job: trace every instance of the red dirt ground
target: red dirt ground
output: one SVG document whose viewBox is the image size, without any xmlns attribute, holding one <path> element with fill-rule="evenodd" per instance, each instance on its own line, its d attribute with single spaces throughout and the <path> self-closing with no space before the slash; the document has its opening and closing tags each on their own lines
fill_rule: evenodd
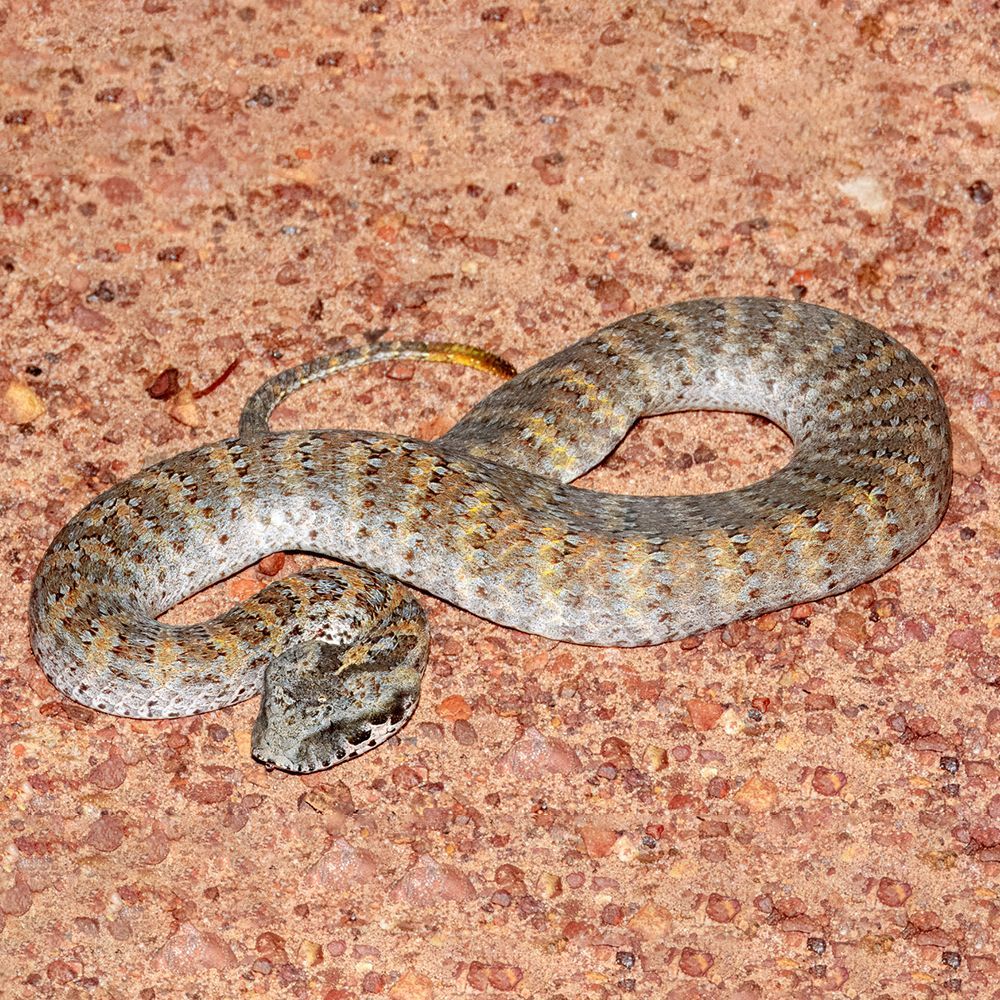
<svg viewBox="0 0 1000 1000">
<path fill-rule="evenodd" d="M 994 3 L 597 3 L 247 0 L 54 3 L 0 7 L 0 555 L 8 583 L 0 589 L 0 995 L 15 998 L 227 998 L 247 996 L 437 1000 L 461 996 L 545 998 L 997 997 L 1000 853 L 1000 637 L 997 232 L 1000 13 Z M 263 771 L 247 755 L 254 704 L 179 722 L 130 723 L 71 705 L 46 682 L 28 648 L 25 606 L 35 565 L 57 528 L 100 490 L 157 458 L 234 433 L 243 398 L 271 372 L 388 326 L 389 336 L 468 340 L 525 366 L 616 316 L 682 298 L 731 293 L 800 296 L 859 315 L 895 334 L 935 368 L 955 421 L 957 473 L 951 511 L 929 544 L 887 576 L 848 595 L 659 648 L 625 651 L 574 647 L 502 630 L 428 598 L 435 643 L 420 709 L 401 737 L 349 766 L 303 779 Z M 781 433 L 747 417 L 688 415 L 647 422 L 587 483 L 626 492 L 717 490 L 758 477 L 788 454 Z M 314 388 L 282 409 L 279 425 L 361 426 L 435 435 L 494 384 L 481 373 L 397 364 Z M 261 586 L 253 568 L 178 612 L 199 616 Z M 205 389 L 239 359 L 235 372 L 201 399 L 171 389 Z"/>
</svg>

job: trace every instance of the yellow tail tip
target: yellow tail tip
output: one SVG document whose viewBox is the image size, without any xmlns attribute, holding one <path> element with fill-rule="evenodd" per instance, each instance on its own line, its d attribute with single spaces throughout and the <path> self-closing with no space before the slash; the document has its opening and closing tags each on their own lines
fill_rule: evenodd
<svg viewBox="0 0 1000 1000">
<path fill-rule="evenodd" d="M 486 350 L 472 345 L 451 342 L 427 343 L 427 360 L 466 366 L 506 379 L 510 378 L 517 374 L 517 369 L 503 358 Z"/>
</svg>

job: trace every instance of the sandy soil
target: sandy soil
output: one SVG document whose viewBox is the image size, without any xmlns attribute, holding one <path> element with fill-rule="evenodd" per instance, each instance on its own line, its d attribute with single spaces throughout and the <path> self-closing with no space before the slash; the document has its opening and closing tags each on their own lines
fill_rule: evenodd
<svg viewBox="0 0 1000 1000">
<path fill-rule="evenodd" d="M 0 4 L 0 553 L 6 582 L 0 589 L 0 996 L 19 998 L 390 997 L 690 998 L 998 996 L 1000 797 L 997 348 L 1000 241 L 997 234 L 1000 12 L 990 0 L 933 4 L 831 2 L 437 3 L 423 0 L 52 2 Z M 247 756 L 254 704 L 177 723 L 129 723 L 71 705 L 44 679 L 28 648 L 25 609 L 33 568 L 56 529 L 99 490 L 155 459 L 233 433 L 242 400 L 269 373 L 374 331 L 472 341 L 525 365 L 614 317 L 677 298 L 733 293 L 799 296 L 864 316 L 900 338 L 935 368 L 954 417 L 957 479 L 947 521 L 924 548 L 887 576 L 848 595 L 656 649 L 580 649 L 510 632 L 428 599 L 436 640 L 419 714 L 399 738 L 350 766 L 304 779 L 265 772 Z M 647 423 L 587 482 L 620 491 L 715 490 L 756 478 L 788 454 L 782 434 L 750 418 L 687 415 Z M 280 426 L 347 425 L 437 434 L 493 384 L 478 373 L 397 364 L 312 390 L 283 409 Z M 253 568 L 179 612 L 197 616 L 257 589 L 266 575 Z"/>
</svg>

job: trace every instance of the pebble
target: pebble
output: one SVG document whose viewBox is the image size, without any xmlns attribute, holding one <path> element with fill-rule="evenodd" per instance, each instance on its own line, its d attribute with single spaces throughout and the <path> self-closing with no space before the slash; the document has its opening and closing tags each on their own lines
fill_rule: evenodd
<svg viewBox="0 0 1000 1000">
<path fill-rule="evenodd" d="M 105 852 L 115 851 L 123 842 L 125 834 L 124 828 L 120 820 L 112 814 L 108 814 L 101 817 L 92 824 L 85 838 L 85 842 L 96 849 Z"/>
<path fill-rule="evenodd" d="M 501 864 L 494 873 L 494 881 L 500 888 L 515 893 L 520 894 L 526 891 L 525 880 L 525 873 L 515 865 L 509 864 Z"/>
<path fill-rule="evenodd" d="M 113 939 L 119 942 L 129 940 L 132 935 L 132 930 L 131 925 L 125 917 L 120 914 L 106 925 L 108 932 Z"/>
<path fill-rule="evenodd" d="M 889 207 L 890 202 L 884 186 L 880 178 L 870 174 L 860 174 L 848 180 L 841 182 L 836 185 L 840 192 L 852 199 L 862 208 L 873 213 L 880 213 Z"/>
<path fill-rule="evenodd" d="M 715 922 L 722 923 L 730 923 L 741 910 L 741 904 L 737 899 L 720 895 L 716 893 L 711 893 L 706 904 L 706 915 Z"/>
<path fill-rule="evenodd" d="M 541 897 L 547 899 L 552 899 L 562 894 L 563 891 L 561 878 L 557 874 L 547 872 L 540 874 L 536 882 L 536 887 Z M 571 888 L 578 888 L 580 887 L 571 884 Z"/>
<path fill-rule="evenodd" d="M 295 261 L 289 261 L 282 265 L 276 274 L 275 281 L 278 285 L 284 287 L 297 284 L 305 280 L 305 272 L 303 267 Z"/>
<path fill-rule="evenodd" d="M 170 399 L 167 409 L 168 414 L 174 421 L 190 428 L 200 428 L 205 426 L 205 419 L 190 387 L 183 387 Z"/>
<path fill-rule="evenodd" d="M 80 330 L 89 333 L 102 333 L 113 328 L 114 324 L 104 314 L 78 303 L 72 310 L 70 317 L 71 322 Z"/>
<path fill-rule="evenodd" d="M 390 364 L 385 376 L 395 381 L 409 381 L 413 379 L 416 371 L 416 367 L 414 363 L 410 361 L 397 361 Z"/>
<path fill-rule="evenodd" d="M 268 930 L 257 935 L 254 945 L 255 951 L 264 958 L 272 962 L 287 962 L 287 955 L 285 944 L 285 940 L 281 935 Z"/>
<path fill-rule="evenodd" d="M 593 280 L 588 280 L 587 284 L 591 289 L 604 315 L 613 315 L 618 316 L 628 312 L 631 299 L 629 291 L 621 282 L 607 275 Z"/>
<path fill-rule="evenodd" d="M 474 251 L 488 257 L 496 257 L 499 249 L 499 244 L 497 240 L 488 237 L 470 236 L 465 236 L 462 241 L 465 246 Z"/>
<path fill-rule="evenodd" d="M 275 576 L 283 570 L 286 560 L 286 554 L 283 552 L 276 552 L 266 556 L 257 563 L 257 569 L 258 573 L 264 576 L 271 577 Z"/>
<path fill-rule="evenodd" d="M 164 830 L 158 821 L 154 821 L 151 830 L 142 847 L 139 859 L 140 864 L 152 866 L 160 863 L 168 856 L 170 849 L 170 842 Z"/>
<path fill-rule="evenodd" d="M 679 961 L 679 969 L 688 976 L 698 978 L 705 976 L 714 964 L 714 956 L 707 952 L 686 947 L 682 949 Z"/>
<path fill-rule="evenodd" d="M 768 612 L 756 619 L 755 624 L 758 631 L 765 632 L 773 631 L 777 627 L 781 620 L 781 615 L 777 612 Z"/>
<path fill-rule="evenodd" d="M 112 790 L 118 787 L 124 782 L 126 775 L 126 769 L 123 759 L 113 750 L 108 758 L 101 764 L 94 767 L 88 777 L 88 781 L 100 788 L 107 790 Z"/>
<path fill-rule="evenodd" d="M 245 576 L 238 576 L 229 580 L 225 585 L 227 595 L 235 601 L 244 601 L 249 599 L 259 593 L 263 586 L 261 582 L 251 577 Z"/>
<path fill-rule="evenodd" d="M 627 926 L 645 940 L 650 941 L 661 941 L 667 938 L 673 923 L 673 919 L 669 910 L 651 901 L 647 901 L 640 908 L 627 922 Z"/>
<path fill-rule="evenodd" d="M 153 955 L 152 964 L 155 969 L 187 976 L 194 970 L 225 970 L 237 965 L 236 956 L 224 939 L 214 932 L 198 930 L 194 925 L 184 922 L 177 929 Z"/>
<path fill-rule="evenodd" d="M 512 965 L 494 964 L 488 965 L 474 960 L 469 966 L 467 974 L 467 982 L 473 989 L 484 991 L 491 987 L 500 992 L 509 992 L 514 991 L 523 978 L 523 972 L 521 968 Z"/>
<path fill-rule="evenodd" d="M 15 877 L 13 885 L 0 893 L 0 912 L 10 916 L 22 916 L 28 912 L 32 904 L 32 894 L 29 884 L 19 872 Z"/>
<path fill-rule="evenodd" d="M 136 182 L 126 176 L 112 176 L 102 180 L 98 186 L 105 199 L 113 206 L 120 206 L 137 203 L 143 200 L 143 191 Z"/>
<path fill-rule="evenodd" d="M 993 191 L 991 187 L 985 180 L 977 179 L 968 186 L 966 190 L 972 201 L 979 205 L 984 205 L 989 203 L 993 198 Z"/>
<path fill-rule="evenodd" d="M 565 179 L 564 158 L 558 153 L 537 156 L 532 159 L 532 166 L 538 173 L 543 184 L 550 185 L 561 185 Z"/>
<path fill-rule="evenodd" d="M 953 468 L 955 473 L 966 478 L 973 478 L 979 475 L 982 471 L 984 463 L 984 457 L 977 440 L 963 425 L 952 422 L 953 446 Z"/>
<path fill-rule="evenodd" d="M 710 797 L 718 799 L 726 798 L 729 794 L 731 789 L 731 784 L 725 779 L 718 776 L 711 778 L 707 786 L 707 792 Z"/>
<path fill-rule="evenodd" d="M 208 781 L 187 785 L 183 790 L 182 794 L 190 801 L 205 805 L 217 804 L 226 801 L 235 791 L 234 785 L 230 781 L 218 780 L 208 780 Z"/>
<path fill-rule="evenodd" d="M 586 824 L 580 827 L 580 835 L 586 852 L 589 857 L 596 858 L 605 857 L 610 854 L 619 838 L 619 834 L 614 830 L 599 824 Z"/>
<path fill-rule="evenodd" d="M 685 706 L 693 727 L 700 732 L 705 732 L 715 728 L 725 709 L 717 703 L 698 698 L 687 700 Z"/>
<path fill-rule="evenodd" d="M 807 694 L 804 702 L 804 706 L 807 711 L 816 711 L 831 710 L 836 708 L 836 700 L 832 695 L 819 692 L 811 692 Z"/>
<path fill-rule="evenodd" d="M 743 784 L 733 797 L 736 802 L 749 812 L 757 814 L 771 811 L 777 805 L 779 798 L 779 791 L 777 785 L 768 779 L 757 776 L 753 776 Z"/>
<path fill-rule="evenodd" d="M 433 981 L 426 976 L 412 971 L 407 971 L 393 985 L 388 994 L 391 1000 L 433 1000 L 435 995 Z"/>
<path fill-rule="evenodd" d="M 369 971 L 364 976 L 361 983 L 361 989 L 363 994 L 381 994 L 384 990 L 386 983 L 386 977 L 373 971 Z"/>
<path fill-rule="evenodd" d="M 956 649 L 972 654 L 981 654 L 983 650 L 982 636 L 979 631 L 971 628 L 962 628 L 951 631 L 945 643 L 949 648 Z"/>
<path fill-rule="evenodd" d="M 162 400 L 172 398 L 180 390 L 179 371 L 176 367 L 171 366 L 160 371 L 146 386 L 146 390 L 151 399 Z"/>
<path fill-rule="evenodd" d="M 601 757 L 619 769 L 629 768 L 633 766 L 630 745 L 618 737 L 609 737 L 602 741 L 600 749 Z"/>
<path fill-rule="evenodd" d="M 528 728 L 524 734 L 498 762 L 498 768 L 526 780 L 537 779 L 540 774 L 545 773 L 567 776 L 582 771 L 582 765 L 576 752 L 558 740 L 546 738 L 536 728 Z"/>
<path fill-rule="evenodd" d="M 844 772 L 832 770 L 818 765 L 814 770 L 812 780 L 812 787 L 818 793 L 825 796 L 837 796 L 847 783 L 847 778 Z"/>
<path fill-rule="evenodd" d="M 454 738 L 460 745 L 467 746 L 474 746 L 477 742 L 477 734 L 476 729 L 468 722 L 460 719 L 453 722 L 452 733 Z"/>
<path fill-rule="evenodd" d="M 320 943 L 305 939 L 302 943 L 299 949 L 299 957 L 306 968 L 314 968 L 322 964 L 324 959 L 324 949 Z"/>
<path fill-rule="evenodd" d="M 45 404 L 30 385 L 18 379 L 10 379 L 4 384 L 0 383 L 0 422 L 12 425 L 28 425 L 45 413 Z"/>
<path fill-rule="evenodd" d="M 436 708 L 436 712 L 440 717 L 450 720 L 468 720 L 472 714 L 472 709 L 464 697 L 460 695 L 451 695 L 440 702 Z"/>
<path fill-rule="evenodd" d="M 421 855 L 404 875 L 392 887 L 389 894 L 392 901 L 405 901 L 419 906 L 432 907 L 443 901 L 465 902 L 474 898 L 476 894 L 471 880 L 460 870 L 450 865 L 443 865 L 427 855 Z"/>
<path fill-rule="evenodd" d="M 855 611 L 844 610 L 837 612 L 834 619 L 836 627 L 829 640 L 829 644 L 839 652 L 851 652 L 867 639 L 867 620 L 865 616 Z"/>
<path fill-rule="evenodd" d="M 56 960 L 49 963 L 46 968 L 46 977 L 51 981 L 61 985 L 65 985 L 75 980 L 81 976 L 83 971 L 82 963 L 77 961 L 71 962 Z"/>
<path fill-rule="evenodd" d="M 883 877 L 879 882 L 877 890 L 877 897 L 880 902 L 889 907 L 900 907 L 912 896 L 912 887 L 908 883 Z"/>
<path fill-rule="evenodd" d="M 375 878 L 378 872 L 378 867 L 375 856 L 368 850 L 356 848 L 343 838 L 335 838 L 327 849 L 307 871 L 304 883 L 307 887 L 348 891 Z"/>
</svg>

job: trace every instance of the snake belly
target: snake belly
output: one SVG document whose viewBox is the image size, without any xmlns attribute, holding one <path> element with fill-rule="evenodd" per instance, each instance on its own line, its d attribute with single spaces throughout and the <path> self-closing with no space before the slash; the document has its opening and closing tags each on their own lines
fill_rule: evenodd
<svg viewBox="0 0 1000 1000">
<path fill-rule="evenodd" d="M 316 671 L 348 676 L 402 670 L 399 685 L 367 680 L 346 692 L 343 703 L 366 709 L 334 751 L 310 750 L 307 763 L 327 765 L 380 743 L 412 713 L 427 647 L 421 614 L 398 580 L 503 626 L 575 643 L 627 646 L 666 642 L 750 616 L 835 594 L 882 574 L 924 542 L 942 518 L 951 487 L 951 438 L 946 408 L 931 373 L 912 353 L 877 328 L 830 309 L 771 298 L 701 299 L 658 308 L 617 321 L 531 367 L 484 398 L 451 431 L 431 443 L 396 435 L 337 429 L 271 433 L 264 417 L 244 424 L 255 432 L 195 449 L 143 470 L 95 499 L 57 535 L 38 568 L 30 604 L 33 649 L 48 677 L 65 695 L 109 713 L 143 717 L 181 716 L 230 705 L 259 691 L 269 663 L 284 656 L 308 696 Z M 568 484 L 607 455 L 640 417 L 697 408 L 761 414 L 785 429 L 795 446 L 789 464 L 769 478 L 737 490 L 707 495 L 652 497 L 615 495 L 576 488 Z M 168 626 L 156 620 L 170 606 L 276 550 L 315 552 L 350 565 L 335 576 L 279 581 L 219 618 L 194 626 Z M 281 711 L 296 722 L 287 684 Z"/>
</svg>

